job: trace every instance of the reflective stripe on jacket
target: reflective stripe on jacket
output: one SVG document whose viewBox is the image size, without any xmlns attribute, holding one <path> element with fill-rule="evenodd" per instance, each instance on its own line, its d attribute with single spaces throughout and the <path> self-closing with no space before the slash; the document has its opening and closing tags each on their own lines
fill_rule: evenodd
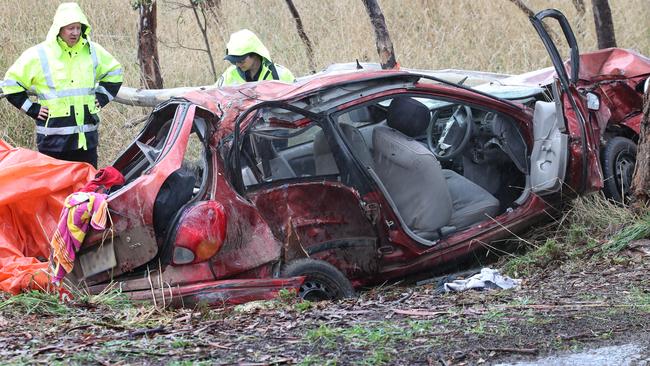
<svg viewBox="0 0 650 366">
<path fill-rule="evenodd" d="M 59 6 L 52 25 L 45 41 L 25 51 L 6 73 L 2 86 L 4 94 L 23 93 L 28 90 L 36 94 L 40 105 L 49 108 L 49 117 L 47 121 L 37 120 L 37 143 L 40 151 L 64 151 L 80 149 L 90 149 L 97 146 L 97 127 L 98 121 L 96 99 L 102 106 L 115 97 L 123 80 L 122 69 L 118 61 L 100 45 L 89 40 L 90 26 L 84 14 L 76 3 L 64 3 Z M 70 48 L 58 35 L 61 27 L 76 22 L 82 23 L 82 38 Z M 33 103 L 26 97 L 20 109 L 27 112 Z"/>
<path fill-rule="evenodd" d="M 290 83 L 295 81 L 294 75 L 286 68 L 280 65 L 275 64 L 265 59 L 263 59 L 258 79 L 254 81 L 271 80 L 278 80 Z M 217 81 L 217 86 L 230 86 L 242 84 L 247 82 L 245 76 L 244 72 L 235 65 L 230 65 Z"/>
</svg>

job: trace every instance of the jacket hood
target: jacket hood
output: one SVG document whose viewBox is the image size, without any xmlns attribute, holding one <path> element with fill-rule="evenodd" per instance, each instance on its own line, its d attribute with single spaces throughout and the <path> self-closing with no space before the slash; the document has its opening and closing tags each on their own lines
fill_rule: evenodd
<svg viewBox="0 0 650 366">
<path fill-rule="evenodd" d="M 270 61 L 270 53 L 257 36 L 251 31 L 247 29 L 242 29 L 232 34 L 227 44 L 226 55 L 229 56 L 242 56 L 251 53 L 255 53 Z"/>
<path fill-rule="evenodd" d="M 72 23 L 80 22 L 84 27 L 82 37 L 88 39 L 90 34 L 91 28 L 87 18 L 77 3 L 68 2 L 70 3 L 61 3 L 58 7 L 54 16 L 53 23 L 47 35 L 46 40 L 48 42 L 56 42 L 56 38 L 61 28 Z"/>
</svg>

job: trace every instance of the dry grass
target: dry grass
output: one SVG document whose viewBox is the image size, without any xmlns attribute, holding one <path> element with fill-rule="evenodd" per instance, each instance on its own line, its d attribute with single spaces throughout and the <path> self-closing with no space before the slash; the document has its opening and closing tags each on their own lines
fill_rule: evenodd
<svg viewBox="0 0 650 366">
<path fill-rule="evenodd" d="M 517 73 L 547 66 L 549 62 L 542 45 L 525 15 L 508 0 L 435 0 L 381 0 L 400 65 L 416 68 L 459 68 L 511 73 Z M 269 48 L 276 61 L 288 67 L 298 76 L 309 72 L 305 49 L 299 38 L 284 0 L 258 0 L 224 1 L 221 11 L 218 24 L 211 23 L 210 41 L 216 60 L 217 73 L 228 65 L 220 59 L 231 31 L 246 27 L 256 32 Z M 377 60 L 373 32 L 362 4 L 359 0 L 317 2 L 306 0 L 295 0 L 307 33 L 313 42 L 317 67 L 322 68 L 333 62 Z M 180 9 L 170 1 L 159 0 L 158 32 L 161 43 L 159 47 L 165 87 L 211 84 L 213 79 L 206 54 L 180 47 L 178 41 L 187 47 L 204 47 L 194 17 L 190 11 Z M 93 27 L 93 38 L 114 54 L 125 65 L 126 85 L 135 86 L 139 85 L 139 70 L 137 66 L 137 14 L 125 0 L 79 1 Z M 49 28 L 53 14 L 60 0 L 2 0 L 3 6 L 0 21 L 8 31 L 3 32 L 0 65 L 2 75 L 23 50 L 41 41 Z M 650 10 L 646 0 L 625 0 L 611 3 L 619 46 L 650 54 Z M 100 165 L 109 164 L 133 137 L 137 129 L 124 129 L 124 123 L 135 116 L 145 114 L 146 110 L 112 104 L 102 112 Z M 16 112 L 7 102 L 0 102 L 0 136 L 14 145 L 34 147 L 34 131 L 32 121 Z M 582 51 L 594 50 L 596 46 L 592 16 L 589 8 L 584 19 L 579 19 L 571 1 L 529 1 L 528 4 L 534 11 L 554 6 L 564 12 L 574 26 Z"/>
</svg>

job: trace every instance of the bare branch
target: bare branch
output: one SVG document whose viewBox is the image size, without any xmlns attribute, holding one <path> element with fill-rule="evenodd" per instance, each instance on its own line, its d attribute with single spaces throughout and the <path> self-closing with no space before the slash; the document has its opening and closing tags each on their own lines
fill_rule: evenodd
<svg viewBox="0 0 650 366">
<path fill-rule="evenodd" d="M 534 16 L 535 14 L 535 12 L 528 7 L 523 1 L 524 0 L 509 0 L 514 4 L 528 16 L 529 18 Z"/>
<path fill-rule="evenodd" d="M 209 29 L 206 12 L 214 13 L 209 7 L 213 6 L 218 8 L 219 1 L 211 0 L 188 0 L 189 4 L 172 1 L 165 1 L 166 4 L 171 6 L 172 9 L 182 11 L 191 10 L 201 33 L 205 48 L 188 47 L 181 41 L 180 28 L 179 23 L 183 18 L 182 14 L 178 16 L 177 20 L 175 41 L 173 43 L 165 42 L 161 40 L 160 43 L 165 46 L 171 48 L 179 48 L 187 50 L 203 52 L 207 54 L 212 74 L 214 80 L 216 80 L 218 76 L 216 70 L 214 59 L 208 36 Z"/>
<path fill-rule="evenodd" d="M 297 31 L 300 37 L 305 45 L 307 52 L 307 56 L 311 71 L 314 73 L 316 72 L 316 68 L 314 58 L 314 53 L 312 44 L 305 31 L 299 13 L 292 0 L 285 0 L 288 7 L 296 24 Z"/>
<path fill-rule="evenodd" d="M 216 80 L 218 76 L 215 67 L 214 59 L 212 53 L 208 36 L 208 26 L 206 14 L 204 8 L 201 4 L 197 5 L 193 2 L 191 2 L 193 5 L 192 10 L 194 14 L 197 23 L 201 31 L 204 42 L 206 49 L 205 49 L 208 56 L 211 69 L 213 76 L 213 80 Z M 201 13 L 203 20 L 200 19 L 197 8 L 201 11 Z"/>
<path fill-rule="evenodd" d="M 530 18 L 532 18 L 535 14 L 535 12 L 526 5 L 523 0 L 510 0 L 510 2 L 511 2 L 515 5 Z M 553 31 L 554 30 L 548 28 L 544 23 L 543 25 L 544 27 L 551 37 L 553 39 L 554 43 L 559 44 L 558 40 L 562 39 Z"/>
<path fill-rule="evenodd" d="M 576 9 L 577 12 L 580 16 L 584 16 L 585 12 L 586 14 L 586 9 L 585 5 L 584 0 L 572 0 L 573 4 Z"/>
</svg>

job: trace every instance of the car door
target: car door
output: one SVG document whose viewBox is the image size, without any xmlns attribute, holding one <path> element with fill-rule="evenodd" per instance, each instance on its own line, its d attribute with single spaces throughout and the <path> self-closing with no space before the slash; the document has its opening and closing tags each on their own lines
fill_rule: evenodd
<svg viewBox="0 0 650 366">
<path fill-rule="evenodd" d="M 535 109 L 534 124 L 534 134 L 535 140 L 531 158 L 531 184 L 533 192 L 540 194 L 546 194 L 559 191 L 565 182 L 577 193 L 597 190 L 602 187 L 602 176 L 598 158 L 597 139 L 585 117 L 587 113 L 586 103 L 576 86 L 579 73 L 579 50 L 574 34 L 565 16 L 556 9 L 548 9 L 540 12 L 529 19 L 542 40 L 556 71 L 557 79 L 553 86 L 554 102 L 537 102 Z M 545 18 L 557 21 L 570 48 L 569 68 L 571 75 L 568 74 L 557 47 L 544 24 Z"/>
<path fill-rule="evenodd" d="M 334 157 L 346 153 L 339 150 L 342 143 L 340 136 L 320 116 L 289 105 L 278 104 L 273 106 L 263 106 L 247 112 L 253 114 L 251 122 L 242 130 L 237 124 L 230 160 L 234 184 L 238 192 L 255 206 L 257 211 L 268 224 L 276 238 L 283 244 L 282 259 L 286 264 L 297 258 L 308 257 L 329 262 L 351 279 L 367 276 L 377 271 L 376 232 L 368 218 L 355 183 L 358 172 L 353 168 L 349 169 Z"/>
</svg>

